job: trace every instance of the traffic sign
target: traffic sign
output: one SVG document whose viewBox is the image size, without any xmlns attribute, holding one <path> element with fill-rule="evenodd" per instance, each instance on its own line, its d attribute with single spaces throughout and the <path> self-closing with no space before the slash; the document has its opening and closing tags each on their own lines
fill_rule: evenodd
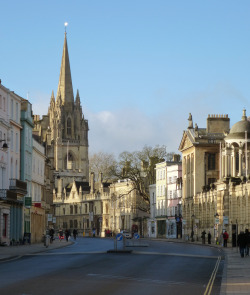
<svg viewBox="0 0 250 295">
<path fill-rule="evenodd" d="M 119 241 L 121 241 L 123 239 L 123 235 L 120 233 L 119 232 L 116 236 L 116 240 Z"/>
<path fill-rule="evenodd" d="M 134 233 L 134 239 L 139 239 L 140 237 L 138 233 Z"/>
</svg>

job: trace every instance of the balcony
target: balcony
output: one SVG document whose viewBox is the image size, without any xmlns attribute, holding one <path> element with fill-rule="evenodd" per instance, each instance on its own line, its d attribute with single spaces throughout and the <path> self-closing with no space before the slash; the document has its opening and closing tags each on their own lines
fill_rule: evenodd
<svg viewBox="0 0 250 295">
<path fill-rule="evenodd" d="M 8 201 L 16 201 L 17 199 L 17 193 L 6 189 L 0 189 L 0 199 Z"/>
<path fill-rule="evenodd" d="M 17 179 L 10 179 L 10 184 L 9 188 L 10 190 L 15 192 L 20 195 L 24 195 L 23 196 L 27 194 L 27 183 Z"/>
</svg>

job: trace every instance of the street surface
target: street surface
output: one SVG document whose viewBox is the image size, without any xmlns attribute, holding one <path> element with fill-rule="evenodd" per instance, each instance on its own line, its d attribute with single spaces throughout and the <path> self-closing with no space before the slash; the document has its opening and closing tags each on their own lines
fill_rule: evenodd
<svg viewBox="0 0 250 295">
<path fill-rule="evenodd" d="M 106 253 L 114 248 L 114 239 L 88 238 L 77 238 L 76 243 L 70 246 L 42 253 L 27 255 L 15 260 L 0 263 L 0 295 L 18 294 L 22 295 L 57 294 L 77 294 L 120 295 L 135 294 L 139 295 L 162 294 L 186 294 L 194 295 L 198 294 L 213 295 L 219 294 L 224 261 L 221 257 L 220 249 L 198 245 L 160 241 L 137 241 L 142 247 L 125 247 L 134 252 L 130 253 Z M 122 249 L 123 243 L 118 241 L 118 249 Z M 146 242 L 149 247 L 144 247 Z"/>
</svg>

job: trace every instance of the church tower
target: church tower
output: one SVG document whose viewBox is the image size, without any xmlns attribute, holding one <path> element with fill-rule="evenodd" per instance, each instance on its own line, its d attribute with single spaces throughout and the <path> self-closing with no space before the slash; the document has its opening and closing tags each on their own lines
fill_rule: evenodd
<svg viewBox="0 0 250 295">
<path fill-rule="evenodd" d="M 46 155 L 50 161 L 53 174 L 54 189 L 58 192 L 62 191 L 66 186 L 70 185 L 73 181 L 88 182 L 89 178 L 88 142 L 88 122 L 84 117 L 81 104 L 79 92 L 78 89 L 75 98 L 74 97 L 70 66 L 66 31 L 65 33 L 62 58 L 57 92 L 55 98 L 53 90 L 51 97 L 47 115 L 40 120 L 36 115 L 34 118 L 35 128 L 33 133 L 37 135 L 44 144 L 46 151 Z"/>
</svg>

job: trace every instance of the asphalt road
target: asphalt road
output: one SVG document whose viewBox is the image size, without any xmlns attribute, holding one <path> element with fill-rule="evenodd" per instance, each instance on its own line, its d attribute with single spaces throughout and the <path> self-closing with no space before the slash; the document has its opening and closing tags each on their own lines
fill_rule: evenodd
<svg viewBox="0 0 250 295">
<path fill-rule="evenodd" d="M 221 252 L 216 248 L 194 245 L 161 241 L 148 241 L 148 248 L 143 242 L 144 247 L 128 247 L 134 252 L 130 253 L 107 253 L 107 250 L 114 249 L 114 241 L 110 239 L 88 238 L 78 238 L 74 245 L 64 248 L 33 255 L 28 255 L 17 260 L 1 263 L 0 268 L 0 294 L 4 295 L 19 294 L 17 295 L 64 294 L 118 295 L 139 294 L 147 295 L 152 294 L 163 295 L 188 294 L 192 295 L 201 294 L 219 294 L 224 260 L 220 260 Z M 122 249 L 122 242 L 118 242 L 118 249 Z"/>
</svg>

